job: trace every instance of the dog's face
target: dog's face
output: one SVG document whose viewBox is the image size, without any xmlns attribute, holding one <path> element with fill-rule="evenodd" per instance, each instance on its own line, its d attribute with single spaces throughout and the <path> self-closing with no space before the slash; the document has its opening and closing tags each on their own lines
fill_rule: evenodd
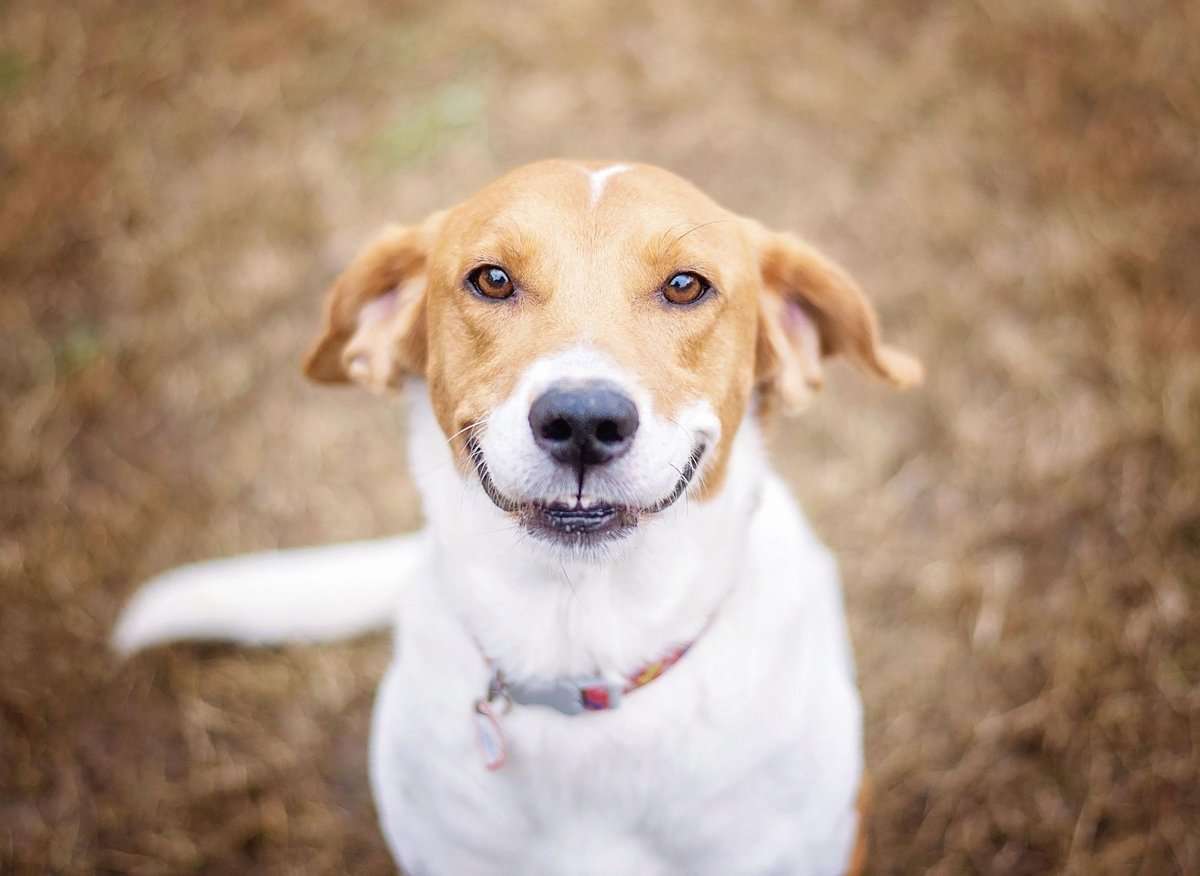
<svg viewBox="0 0 1200 876">
<path fill-rule="evenodd" d="M 918 381 L 921 369 L 913 359 L 880 345 L 873 310 L 843 271 L 798 240 L 773 233 L 720 207 L 690 184 L 661 169 L 642 165 L 599 165 L 550 160 L 515 170 L 458 206 L 414 226 L 389 229 L 361 253 L 334 285 L 327 301 L 325 327 L 305 366 L 310 377 L 325 382 L 355 381 L 378 391 L 396 387 L 406 375 L 426 379 L 435 414 L 466 477 L 477 477 L 491 501 L 544 539 L 578 548 L 620 537 L 691 490 L 700 502 L 720 490 L 732 441 L 756 393 L 763 406 L 798 409 L 821 381 L 821 358 L 839 352 L 899 386 Z"/>
</svg>

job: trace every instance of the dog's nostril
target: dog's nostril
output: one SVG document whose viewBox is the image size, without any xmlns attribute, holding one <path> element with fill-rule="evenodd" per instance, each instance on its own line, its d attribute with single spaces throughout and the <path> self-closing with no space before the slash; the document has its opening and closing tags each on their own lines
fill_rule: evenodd
<svg viewBox="0 0 1200 876">
<path fill-rule="evenodd" d="M 613 444 L 624 440 L 619 426 L 614 420 L 606 419 L 597 424 L 595 431 L 595 435 L 598 440 L 605 444 Z"/>
<path fill-rule="evenodd" d="M 541 431 L 542 437 L 550 441 L 560 442 L 569 440 L 572 436 L 573 431 L 571 426 L 565 418 L 555 418 L 545 424 Z"/>
</svg>

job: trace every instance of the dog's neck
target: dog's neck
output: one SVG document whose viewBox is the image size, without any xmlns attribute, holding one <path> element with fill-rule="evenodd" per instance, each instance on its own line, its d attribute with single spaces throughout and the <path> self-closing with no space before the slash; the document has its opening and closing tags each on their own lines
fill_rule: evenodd
<svg viewBox="0 0 1200 876">
<path fill-rule="evenodd" d="M 559 677 L 601 672 L 624 675 L 695 638 L 738 582 L 742 569 L 747 532 L 766 465 L 756 425 L 747 417 L 735 439 L 724 485 L 718 494 L 701 503 L 685 499 L 641 524 L 633 534 L 610 546 L 600 558 L 582 560 L 534 540 L 488 500 L 475 478 L 465 478 L 454 462 L 449 445 L 434 418 L 423 382 L 410 386 L 410 447 L 414 475 L 423 498 L 444 598 L 483 652 L 511 677 Z"/>
</svg>

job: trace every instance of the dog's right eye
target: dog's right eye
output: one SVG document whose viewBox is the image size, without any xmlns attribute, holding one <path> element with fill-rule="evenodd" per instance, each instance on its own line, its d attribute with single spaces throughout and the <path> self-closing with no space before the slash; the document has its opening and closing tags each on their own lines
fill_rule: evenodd
<svg viewBox="0 0 1200 876">
<path fill-rule="evenodd" d="M 515 286 L 506 271 L 494 265 L 485 265 L 475 269 L 469 274 L 467 279 L 469 284 L 475 292 L 489 299 L 500 300 L 510 297 L 515 291 Z"/>
</svg>

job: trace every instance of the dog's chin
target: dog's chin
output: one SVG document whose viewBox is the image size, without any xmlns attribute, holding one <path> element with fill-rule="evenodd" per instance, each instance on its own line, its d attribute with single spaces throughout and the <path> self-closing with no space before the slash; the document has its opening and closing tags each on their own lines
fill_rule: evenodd
<svg viewBox="0 0 1200 876">
<path fill-rule="evenodd" d="M 511 498 L 500 492 L 492 479 L 484 453 L 473 437 L 467 441 L 467 449 L 484 492 L 496 507 L 516 518 L 523 529 L 536 540 L 581 555 L 593 554 L 597 549 L 632 535 L 642 520 L 667 509 L 683 496 L 700 466 L 707 446 L 703 443 L 697 443 L 685 464 L 674 487 L 658 501 L 643 507 L 607 502 L 601 499 L 589 500 L 586 504 Z"/>
</svg>

